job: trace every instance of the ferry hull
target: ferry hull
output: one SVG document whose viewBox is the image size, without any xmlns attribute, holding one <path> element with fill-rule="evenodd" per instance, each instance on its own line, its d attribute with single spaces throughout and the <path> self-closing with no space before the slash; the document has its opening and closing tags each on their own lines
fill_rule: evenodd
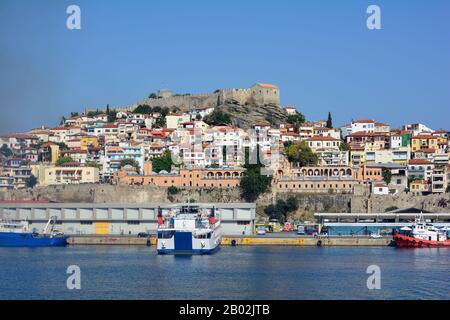
<svg viewBox="0 0 450 320">
<path fill-rule="evenodd" d="M 220 249 L 220 246 L 216 246 L 215 248 L 209 249 L 198 249 L 186 250 L 166 249 L 158 249 L 158 254 L 180 255 L 203 255 L 212 254 L 216 252 Z"/>
<path fill-rule="evenodd" d="M 0 247 L 61 247 L 67 245 L 67 236 L 49 238 L 51 237 L 34 236 L 30 233 L 17 233 L 7 232 L 5 233 L 0 233 Z"/>
<path fill-rule="evenodd" d="M 419 239 L 412 237 L 400 234 L 398 234 L 394 236 L 394 238 L 395 246 L 401 248 L 438 248 L 445 247 L 450 248 L 450 240 L 442 241 L 436 241 Z"/>
</svg>

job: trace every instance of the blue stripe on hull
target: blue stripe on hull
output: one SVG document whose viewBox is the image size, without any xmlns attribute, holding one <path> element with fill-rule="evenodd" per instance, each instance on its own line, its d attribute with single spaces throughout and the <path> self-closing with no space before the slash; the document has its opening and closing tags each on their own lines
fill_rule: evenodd
<svg viewBox="0 0 450 320">
<path fill-rule="evenodd" d="M 183 254 L 187 255 L 200 254 L 210 254 L 214 253 L 219 250 L 220 246 L 219 245 L 212 249 L 198 249 L 186 250 L 166 249 L 158 249 L 158 254 Z"/>
<path fill-rule="evenodd" d="M 51 237 L 35 237 L 30 233 L 12 233 L 6 232 L 8 233 L 0 233 L 0 247 L 42 247 L 63 246 L 67 246 L 67 236 L 50 238 Z"/>
</svg>

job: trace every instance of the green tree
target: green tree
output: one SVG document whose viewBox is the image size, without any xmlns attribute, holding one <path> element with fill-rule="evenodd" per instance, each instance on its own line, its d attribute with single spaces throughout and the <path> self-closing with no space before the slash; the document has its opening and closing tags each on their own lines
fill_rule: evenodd
<svg viewBox="0 0 450 320">
<path fill-rule="evenodd" d="M 298 163 L 300 166 L 317 165 L 318 160 L 318 156 L 312 151 L 305 141 L 301 141 L 303 142 L 293 144 L 286 148 L 285 152 L 289 162 L 294 163 Z"/>
<path fill-rule="evenodd" d="M 179 189 L 178 188 L 174 186 L 170 186 L 169 188 L 168 186 L 167 193 L 170 195 L 174 195 L 178 193 L 179 191 Z"/>
<path fill-rule="evenodd" d="M 150 93 L 148 97 L 150 99 L 157 99 L 158 97 L 159 96 L 155 93 Z"/>
<path fill-rule="evenodd" d="M 141 105 L 138 105 L 133 111 L 133 113 L 144 114 L 152 114 L 153 110 L 152 109 L 149 105 L 145 104 Z"/>
<path fill-rule="evenodd" d="M 261 169 L 247 169 L 245 174 L 242 178 L 240 182 L 241 194 L 244 199 L 249 202 L 253 202 L 262 194 L 268 191 L 271 183 L 272 177 L 265 175 L 261 175 Z"/>
<path fill-rule="evenodd" d="M 227 124 L 231 124 L 232 120 L 229 114 L 223 112 L 217 109 L 215 109 L 212 113 L 205 117 L 204 120 L 208 125 L 212 125 L 212 126 L 216 125 Z"/>
<path fill-rule="evenodd" d="M 161 114 L 164 118 L 165 117 L 170 113 L 170 109 L 168 107 L 164 107 L 163 109 L 162 107 Z"/>
<path fill-rule="evenodd" d="M 116 121 L 117 119 L 117 113 L 115 109 L 110 110 L 109 105 L 108 103 L 106 110 L 107 118 L 108 123 L 111 123 Z"/>
<path fill-rule="evenodd" d="M 290 214 L 298 209 L 298 202 L 296 198 L 294 197 L 289 197 L 286 201 L 281 199 L 277 200 L 276 204 L 272 204 L 268 206 L 264 209 L 264 211 L 269 217 L 269 219 L 277 219 L 279 222 L 284 223 L 288 218 Z"/>
<path fill-rule="evenodd" d="M 172 162 L 171 152 L 167 149 L 162 156 L 152 159 L 153 169 L 153 171 L 157 172 L 157 173 L 163 170 L 169 172 L 172 170 L 173 160 Z"/>
<path fill-rule="evenodd" d="M 283 144 L 284 148 L 287 148 L 293 144 L 293 142 L 291 141 L 285 141 Z"/>
<path fill-rule="evenodd" d="M 93 117 L 97 115 L 102 114 L 102 112 L 101 111 L 97 109 L 96 111 L 89 111 L 86 115 L 89 117 Z"/>
<path fill-rule="evenodd" d="M 37 183 L 37 178 L 33 175 L 31 175 L 26 179 L 25 184 L 26 182 L 26 187 L 31 188 L 33 188 Z"/>
<path fill-rule="evenodd" d="M 268 191 L 271 185 L 272 177 L 270 176 L 261 174 L 261 169 L 263 166 L 259 160 L 259 155 L 260 151 L 259 146 L 256 149 L 256 155 L 257 159 L 256 164 L 250 164 L 250 149 L 248 148 L 245 149 L 245 165 L 246 171 L 240 182 L 241 195 L 245 200 L 249 202 L 253 202 L 262 194 Z"/>
<path fill-rule="evenodd" d="M 331 112 L 328 113 L 328 118 L 326 123 L 326 127 L 331 129 L 333 128 L 332 119 Z"/>
<path fill-rule="evenodd" d="M 305 118 L 303 114 L 299 113 L 295 113 L 297 114 L 290 115 L 288 116 L 287 121 L 289 123 L 297 126 L 305 122 Z"/>
<path fill-rule="evenodd" d="M 154 107 L 153 108 L 153 112 L 156 113 L 161 113 L 162 109 L 160 106 L 156 106 Z"/>
<path fill-rule="evenodd" d="M 161 115 L 157 118 L 156 118 L 154 126 L 157 128 L 162 128 L 166 126 L 166 117 L 165 117 Z"/>
<path fill-rule="evenodd" d="M 70 162 L 74 162 L 74 161 L 71 157 L 67 156 L 63 157 L 61 157 L 56 160 L 55 164 L 56 166 L 60 166 L 66 163 Z"/>
<path fill-rule="evenodd" d="M 382 168 L 382 172 L 383 180 L 387 183 L 385 184 L 389 184 L 391 182 L 392 174 L 390 169 L 386 168 Z"/>
<path fill-rule="evenodd" d="M 13 155 L 13 153 L 11 149 L 5 144 L 3 144 L 0 148 L 0 154 L 1 154 L 5 157 L 9 157 Z"/>
<path fill-rule="evenodd" d="M 127 165 L 129 165 L 135 168 L 135 171 L 138 172 L 140 171 L 140 166 L 138 162 L 134 159 L 130 158 L 128 158 L 120 161 L 120 164 L 121 168 L 122 168 Z"/>
</svg>

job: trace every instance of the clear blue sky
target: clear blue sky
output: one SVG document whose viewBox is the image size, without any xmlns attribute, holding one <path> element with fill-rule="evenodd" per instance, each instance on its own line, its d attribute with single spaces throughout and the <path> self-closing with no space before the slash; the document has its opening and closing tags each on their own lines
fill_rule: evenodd
<svg viewBox="0 0 450 320">
<path fill-rule="evenodd" d="M 113 0 L 66 1 L 60 0 L 0 0 L 0 132 L 18 132 L 42 125 L 57 125 L 62 115 L 91 106 L 122 105 L 136 102 L 160 88 L 169 88 L 178 93 L 196 93 L 211 92 L 218 88 L 247 87 L 257 82 L 275 83 L 280 87 L 283 105 L 293 104 L 311 120 L 325 119 L 329 110 L 333 113 L 334 125 L 341 125 L 353 119 L 372 118 L 398 126 L 407 122 L 422 122 L 434 128 L 450 129 L 450 0 L 398 0 L 394 1 L 332 0 L 277 1 L 255 0 L 178 0 L 125 1 Z M 372 32 L 366 28 L 366 9 L 369 4 L 378 4 L 382 11 L 382 30 Z M 70 31 L 66 27 L 66 9 L 71 3 L 81 6 L 82 29 Z"/>
</svg>

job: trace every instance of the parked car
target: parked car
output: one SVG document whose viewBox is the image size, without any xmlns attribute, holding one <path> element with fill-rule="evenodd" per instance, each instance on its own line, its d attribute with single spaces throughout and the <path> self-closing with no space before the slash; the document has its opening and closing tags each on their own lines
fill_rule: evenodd
<svg viewBox="0 0 450 320">
<path fill-rule="evenodd" d="M 265 226 L 259 226 L 257 230 L 257 234 L 260 235 L 265 235 L 266 233 L 266 231 Z"/>
<path fill-rule="evenodd" d="M 140 238 L 148 238 L 150 235 L 148 233 L 144 232 L 139 232 L 137 236 Z"/>
</svg>

